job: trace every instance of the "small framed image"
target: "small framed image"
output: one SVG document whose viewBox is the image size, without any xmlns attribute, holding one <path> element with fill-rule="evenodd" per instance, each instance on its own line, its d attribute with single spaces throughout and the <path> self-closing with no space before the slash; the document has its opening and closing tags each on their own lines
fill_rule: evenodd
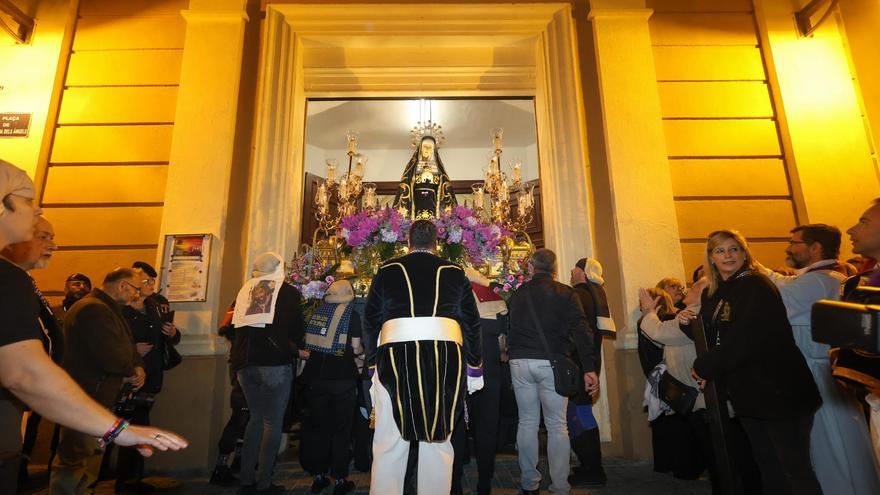
<svg viewBox="0 0 880 495">
<path fill-rule="evenodd" d="M 206 302 L 209 266 L 212 243 L 212 234 L 174 234 L 165 236 L 162 263 L 162 271 L 161 284 L 162 294 L 171 302 Z"/>
</svg>

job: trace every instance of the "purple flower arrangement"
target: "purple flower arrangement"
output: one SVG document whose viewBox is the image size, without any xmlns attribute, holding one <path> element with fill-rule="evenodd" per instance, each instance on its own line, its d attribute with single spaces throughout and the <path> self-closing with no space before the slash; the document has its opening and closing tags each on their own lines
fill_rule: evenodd
<svg viewBox="0 0 880 495">
<path fill-rule="evenodd" d="M 374 247 L 379 247 L 381 251 L 389 251 L 393 254 L 393 246 L 397 243 L 406 243 L 411 221 L 403 216 L 398 210 L 388 207 L 380 210 L 372 212 L 368 211 L 360 211 L 342 218 L 340 224 L 338 235 L 345 239 L 347 245 L 353 249 Z"/>
<path fill-rule="evenodd" d="M 512 294 L 524 283 L 531 279 L 531 274 L 525 269 L 516 264 L 513 270 L 505 268 L 502 272 L 499 277 L 493 280 L 490 285 L 493 291 L 501 297 L 506 303 Z"/>
<path fill-rule="evenodd" d="M 468 262 L 477 267 L 488 260 L 498 256 L 502 239 L 510 234 L 500 224 L 491 222 L 487 223 L 482 221 L 472 209 L 462 206 L 457 206 L 448 211 L 443 213 L 435 221 L 443 255 L 451 261 L 459 263 Z"/>
</svg>

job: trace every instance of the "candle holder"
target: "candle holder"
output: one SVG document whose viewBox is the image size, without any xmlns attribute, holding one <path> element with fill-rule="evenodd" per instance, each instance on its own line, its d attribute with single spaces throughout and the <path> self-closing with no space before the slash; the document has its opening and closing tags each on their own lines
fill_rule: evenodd
<svg viewBox="0 0 880 495">
<path fill-rule="evenodd" d="M 341 220 L 345 216 L 355 213 L 358 209 L 358 202 L 363 190 L 362 181 L 366 166 L 367 158 L 358 152 L 357 148 L 359 135 L 356 131 L 348 130 L 345 135 L 347 144 L 348 166 L 347 170 L 341 177 L 337 177 L 337 161 L 329 157 L 326 161 L 326 179 L 318 185 L 314 200 L 317 207 L 315 214 L 319 224 L 319 231 L 323 231 L 327 236 L 335 233 Z M 335 213 L 331 207 L 331 203 L 336 205 Z M 375 184 L 372 195 L 375 199 Z"/>
</svg>

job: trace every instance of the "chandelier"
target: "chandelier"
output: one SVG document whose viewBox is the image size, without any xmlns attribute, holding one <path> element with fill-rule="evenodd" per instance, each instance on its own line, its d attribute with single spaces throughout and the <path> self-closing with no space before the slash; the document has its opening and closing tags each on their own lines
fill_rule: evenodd
<svg viewBox="0 0 880 495">
<path fill-rule="evenodd" d="M 518 232 L 525 234 L 525 230 L 532 220 L 534 209 L 534 185 L 523 184 L 521 175 L 522 163 L 520 159 L 514 159 L 509 166 L 511 175 L 502 170 L 501 162 L 503 129 L 497 128 L 491 131 L 492 141 L 494 149 L 489 156 L 489 162 L 483 182 L 472 184 L 474 209 L 481 215 L 486 210 L 492 221 L 500 223 L 509 231 L 514 233 Z M 511 194 L 516 200 L 516 211 L 511 211 Z"/>
<path fill-rule="evenodd" d="M 326 179 L 318 184 L 314 199 L 317 209 L 315 214 L 319 224 L 316 236 L 320 230 L 329 235 L 335 233 L 342 218 L 357 211 L 361 202 L 361 208 L 372 210 L 378 205 L 378 199 L 376 195 L 376 185 L 372 183 L 363 183 L 363 179 L 367 158 L 356 150 L 359 136 L 355 131 L 350 130 L 346 133 L 348 164 L 347 171 L 337 180 L 337 161 L 329 157 L 326 161 Z M 332 211 L 331 205 L 336 205 L 336 212 Z"/>
</svg>

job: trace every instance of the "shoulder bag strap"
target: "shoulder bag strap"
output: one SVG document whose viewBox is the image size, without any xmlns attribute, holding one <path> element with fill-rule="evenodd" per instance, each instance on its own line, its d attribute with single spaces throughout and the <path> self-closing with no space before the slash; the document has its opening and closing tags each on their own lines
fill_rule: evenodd
<svg viewBox="0 0 880 495">
<path fill-rule="evenodd" d="M 532 300 L 532 294 L 528 293 L 526 299 L 528 308 L 534 324 L 538 331 L 539 336 L 549 360 L 552 362 L 554 357 L 550 350 L 548 343 L 541 324 L 534 307 L 534 304 Z"/>
</svg>

